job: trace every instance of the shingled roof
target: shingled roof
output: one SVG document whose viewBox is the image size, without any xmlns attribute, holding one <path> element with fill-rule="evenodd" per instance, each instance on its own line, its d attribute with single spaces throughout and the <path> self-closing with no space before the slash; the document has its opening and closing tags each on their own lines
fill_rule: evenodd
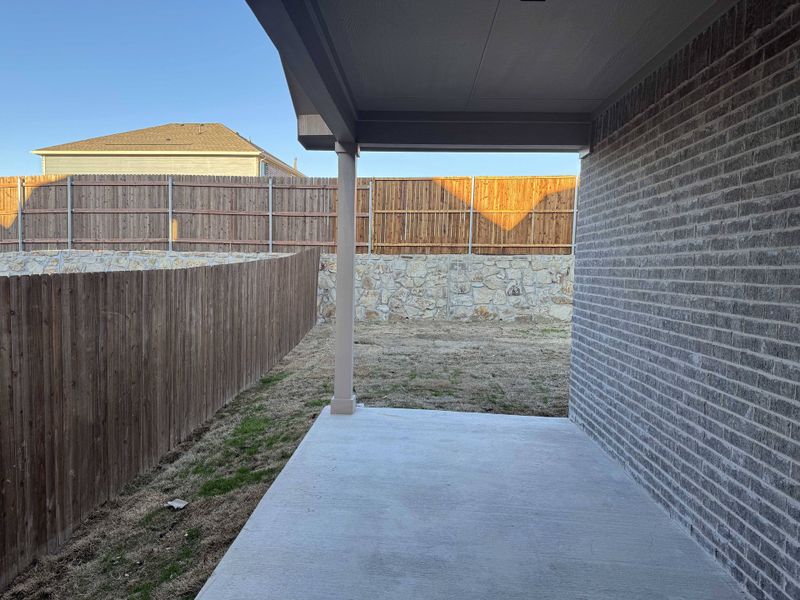
<svg viewBox="0 0 800 600">
<path fill-rule="evenodd" d="M 52 154 L 107 154 L 124 154 L 128 153 L 145 154 L 237 154 L 263 157 L 266 162 L 276 165 L 297 176 L 303 176 L 300 172 L 224 125 L 220 123 L 170 123 L 167 124 L 62 144 L 33 150 L 33 154 L 41 155 Z"/>
<path fill-rule="evenodd" d="M 234 131 L 220 123 L 172 123 L 163 125 L 82 140 L 38 149 L 33 151 L 36 155 L 54 152 L 89 152 L 94 153 L 155 152 L 226 153 L 267 154 L 263 149 L 247 140 Z"/>
</svg>

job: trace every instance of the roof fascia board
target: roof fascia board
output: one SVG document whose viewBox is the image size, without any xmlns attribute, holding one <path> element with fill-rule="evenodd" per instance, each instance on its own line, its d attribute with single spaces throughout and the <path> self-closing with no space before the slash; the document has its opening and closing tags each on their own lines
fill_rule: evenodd
<svg viewBox="0 0 800 600">
<path fill-rule="evenodd" d="M 454 111 L 439 112 L 421 111 L 361 111 L 359 115 L 359 122 L 381 122 L 452 123 L 552 123 L 589 123 L 592 117 L 589 113 L 520 112 L 476 112 Z"/>
<path fill-rule="evenodd" d="M 314 0 L 247 0 L 251 9 L 278 50 L 285 68 L 313 105 L 337 139 L 343 142 L 355 142 L 356 118 L 354 105 L 334 51 L 330 44 Z"/>
<path fill-rule="evenodd" d="M 359 146 L 365 150 L 421 150 L 488 151 L 553 151 L 578 152 L 589 148 L 591 123 L 589 113 L 499 113 L 363 112 L 357 122 L 357 137 Z M 298 119 L 298 132 L 300 141 L 308 150 L 329 150 L 333 148 L 334 137 L 315 127 L 315 121 Z"/>
<path fill-rule="evenodd" d="M 358 134 L 359 144 L 364 150 L 419 149 L 486 151 L 562 151 L 577 152 L 589 146 L 590 124 L 527 123 L 428 123 L 394 122 L 372 123 L 359 123 Z"/>
</svg>

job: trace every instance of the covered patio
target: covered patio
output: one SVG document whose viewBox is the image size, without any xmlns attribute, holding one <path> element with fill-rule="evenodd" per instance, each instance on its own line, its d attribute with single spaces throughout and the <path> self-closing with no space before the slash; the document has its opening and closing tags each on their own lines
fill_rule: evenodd
<svg viewBox="0 0 800 600">
<path fill-rule="evenodd" d="M 367 0 L 247 0 L 281 55 L 298 120 L 298 138 L 307 149 L 336 150 L 338 161 L 336 374 L 332 399 L 199 595 L 204 600 L 260 598 L 442 598 L 732 599 L 746 589 L 754 598 L 800 599 L 800 330 L 798 125 L 800 10 L 797 2 L 775 0 L 638 2 L 480 0 L 384 3 Z M 576 266 L 569 420 L 360 407 L 353 380 L 353 274 L 356 164 L 360 150 L 578 151 L 583 159 L 576 231 Z"/>
<path fill-rule="evenodd" d="M 730 600 L 741 597 L 735 582 L 613 461 L 568 419 L 384 408 L 359 408 L 353 416 L 335 416 L 324 410 L 198 596 L 199 600 L 326 599 L 335 598 L 384 599 L 546 599 L 637 600 L 643 599 Z"/>
</svg>

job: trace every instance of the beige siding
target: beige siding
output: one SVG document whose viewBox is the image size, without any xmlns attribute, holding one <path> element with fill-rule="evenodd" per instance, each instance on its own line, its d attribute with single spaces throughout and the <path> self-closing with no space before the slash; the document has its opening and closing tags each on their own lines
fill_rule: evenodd
<svg viewBox="0 0 800 600">
<path fill-rule="evenodd" d="M 119 155 L 49 155 L 43 161 L 43 174 L 171 174 L 204 175 L 258 176 L 259 157 L 183 155 Z"/>
<path fill-rule="evenodd" d="M 296 173 L 290 170 L 288 170 L 277 164 L 270 162 L 265 162 L 266 169 L 263 175 L 273 177 L 295 177 Z"/>
</svg>

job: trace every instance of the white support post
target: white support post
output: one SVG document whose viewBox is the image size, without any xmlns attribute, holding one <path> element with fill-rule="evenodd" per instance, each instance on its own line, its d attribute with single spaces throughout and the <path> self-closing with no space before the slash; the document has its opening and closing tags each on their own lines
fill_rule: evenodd
<svg viewBox="0 0 800 600">
<path fill-rule="evenodd" d="M 273 253 L 273 179 L 271 176 L 268 181 L 268 229 L 269 227 L 268 236 L 268 249 L 269 253 Z"/>
<path fill-rule="evenodd" d="M 173 251 L 173 177 L 168 175 L 168 246 L 168 251 Z"/>
<path fill-rule="evenodd" d="M 73 244 L 73 188 L 72 184 L 73 180 L 72 176 L 68 176 L 67 181 L 67 249 L 71 251 Z"/>
<path fill-rule="evenodd" d="M 17 219 L 18 227 L 17 225 L 18 241 L 18 251 L 21 252 L 24 250 L 23 235 L 23 209 L 25 192 L 24 191 L 24 183 L 22 177 L 18 177 L 18 215 Z"/>
<path fill-rule="evenodd" d="M 336 248 L 337 260 L 336 289 L 335 362 L 334 394 L 331 403 L 331 414 L 353 414 L 357 405 L 353 385 L 354 343 L 354 284 L 356 177 L 356 167 L 357 147 L 336 143 L 335 149 L 337 154 L 338 165 L 337 240 Z"/>
<path fill-rule="evenodd" d="M 576 243 L 577 221 L 577 214 L 578 192 L 579 180 L 580 179 L 576 178 L 575 187 L 575 191 L 573 200 L 572 227 L 572 246 L 571 251 L 573 256 L 575 255 Z"/>
<path fill-rule="evenodd" d="M 374 179 L 371 179 L 369 183 L 368 200 L 368 256 L 371 256 L 372 252 L 373 226 L 373 187 Z"/>
<path fill-rule="evenodd" d="M 474 205 L 475 183 L 475 178 L 473 175 L 471 178 L 471 190 L 469 210 L 469 230 L 468 249 L 468 253 L 470 256 L 473 252 L 473 239 L 474 217 Z"/>
</svg>

